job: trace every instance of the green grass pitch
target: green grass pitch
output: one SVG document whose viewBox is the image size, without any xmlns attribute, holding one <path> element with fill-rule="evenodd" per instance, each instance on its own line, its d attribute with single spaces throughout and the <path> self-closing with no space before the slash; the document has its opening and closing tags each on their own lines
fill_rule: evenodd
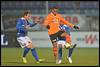
<svg viewBox="0 0 100 67">
<path fill-rule="evenodd" d="M 73 63 L 71 64 L 69 64 L 67 59 L 66 57 L 68 53 L 68 50 L 64 49 L 63 52 L 62 64 L 55 64 L 55 63 L 52 50 L 51 48 L 36 48 L 37 53 L 39 57 L 45 59 L 45 61 L 41 63 L 36 63 L 35 59 L 34 58 L 31 53 L 31 51 L 28 53 L 26 57 L 28 62 L 27 64 L 23 64 L 22 62 L 22 58 L 21 58 L 23 50 L 22 48 L 1 48 L 1 66 L 99 66 L 99 48 L 75 48 L 75 49 L 72 56 Z"/>
</svg>

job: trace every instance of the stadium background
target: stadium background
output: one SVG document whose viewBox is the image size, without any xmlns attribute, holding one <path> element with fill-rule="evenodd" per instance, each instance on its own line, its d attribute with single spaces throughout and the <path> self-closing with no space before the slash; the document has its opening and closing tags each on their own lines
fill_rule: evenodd
<svg viewBox="0 0 100 67">
<path fill-rule="evenodd" d="M 75 56 L 75 53 L 77 54 L 77 51 L 83 52 L 87 50 L 87 57 L 87 58 L 89 57 L 88 53 L 92 54 L 89 55 L 95 54 L 96 59 L 90 61 L 97 61 L 93 63 L 95 64 L 94 65 L 99 65 L 99 59 L 98 61 L 99 55 L 99 22 L 99 2 L 97 1 L 1 1 L 1 64 L 4 65 L 14 65 L 14 63 L 7 63 L 5 59 L 4 59 L 6 56 L 6 59 L 11 57 L 9 55 L 9 57 L 4 53 L 7 52 L 12 51 L 20 50 L 19 52 L 19 56 L 21 51 L 21 47 L 20 49 L 19 45 L 16 40 L 16 28 L 15 30 L 16 23 L 16 19 L 18 19 L 21 15 L 21 13 L 25 10 L 30 10 L 32 12 L 33 16 L 33 17 L 38 16 L 42 18 L 40 19 L 44 19 L 44 17 L 48 14 L 49 10 L 49 8 L 56 5 L 57 6 L 60 8 L 59 11 L 64 17 L 67 20 L 74 24 L 78 25 L 80 28 L 80 30 L 74 31 L 76 30 L 71 31 L 72 36 L 72 41 L 73 43 L 77 43 L 79 45 L 76 47 L 76 51 L 74 54 Z M 29 37 L 31 37 L 32 41 L 35 43 L 38 48 L 38 50 L 42 51 L 44 50 L 44 54 L 48 53 L 45 51 L 46 50 L 48 51 L 50 48 L 51 50 L 52 45 L 47 34 L 47 30 L 46 28 L 42 26 L 42 22 L 41 24 L 38 24 L 34 27 L 30 29 L 28 33 Z M 88 64 L 85 65 L 91 65 L 92 65 L 92 63 Z M 83 64 L 84 66 L 85 64 L 85 62 L 84 61 Z M 16 62 L 15 65 L 18 65 Z M 10 62 L 9 58 L 8 61 Z M 91 53 L 91 52 L 95 52 L 93 53 Z M 92 59 L 94 57 L 93 55 Z M 52 49 L 51 52 L 52 54 Z M 90 52 L 89 52 L 88 51 L 90 50 Z M 48 48 L 48 50 L 46 49 Z M 83 54 L 82 56 L 84 56 Z M 76 65 L 78 65 L 77 63 Z M 15 56 L 16 58 L 16 55 Z M 48 64 L 49 66 L 49 63 Z"/>
</svg>

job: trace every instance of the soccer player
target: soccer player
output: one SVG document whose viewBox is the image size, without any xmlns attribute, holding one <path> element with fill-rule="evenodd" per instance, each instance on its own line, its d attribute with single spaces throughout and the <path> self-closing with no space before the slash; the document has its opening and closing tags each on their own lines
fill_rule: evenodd
<svg viewBox="0 0 100 67">
<path fill-rule="evenodd" d="M 76 46 L 76 44 L 72 45 L 71 41 L 70 32 L 72 29 L 73 28 L 68 27 L 68 26 L 63 24 L 62 22 L 60 25 L 60 28 L 66 32 L 67 34 L 65 38 L 58 38 L 58 42 L 57 40 L 58 46 L 58 50 L 59 48 L 58 53 L 58 63 L 59 65 L 62 61 L 62 48 L 65 46 L 65 48 L 69 48 L 67 47 L 66 46 L 70 45 L 74 47 L 70 47 L 69 50 L 67 58 L 70 64 L 71 62 L 72 64 L 72 59 L 71 58 L 73 51 L 73 50 Z M 66 43 L 67 43 L 67 44 L 66 45 Z"/>
<path fill-rule="evenodd" d="M 60 37 L 65 37 L 66 36 L 66 32 L 62 31 L 59 27 L 60 26 L 60 22 L 63 22 L 64 24 L 76 29 L 78 29 L 78 27 L 70 23 L 63 18 L 61 14 L 58 14 L 58 8 L 57 7 L 53 7 L 52 9 L 51 7 L 51 11 L 47 16 L 44 21 L 44 25 L 48 30 L 48 34 L 50 37 L 50 39 L 53 45 L 53 51 L 56 62 L 57 60 L 57 50 L 58 52 L 57 47 L 57 38 Z"/>
<path fill-rule="evenodd" d="M 32 54 L 35 58 L 35 59 L 37 62 L 38 63 L 41 61 L 43 60 L 41 58 L 40 60 L 37 54 L 34 46 L 31 40 L 27 35 L 27 32 L 29 28 L 35 26 L 37 23 L 36 22 L 39 22 L 38 18 L 35 19 L 35 22 L 36 23 L 29 23 L 28 21 L 31 17 L 31 12 L 29 11 L 25 11 L 22 16 L 22 17 L 17 20 L 16 28 L 17 30 L 17 40 L 22 48 L 24 48 L 23 57 L 22 56 L 23 63 L 27 63 L 26 56 L 30 49 L 32 53 Z"/>
</svg>

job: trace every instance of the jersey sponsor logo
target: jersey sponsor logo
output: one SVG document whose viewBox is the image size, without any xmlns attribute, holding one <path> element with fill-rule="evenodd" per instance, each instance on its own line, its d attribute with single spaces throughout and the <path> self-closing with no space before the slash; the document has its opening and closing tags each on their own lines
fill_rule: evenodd
<svg viewBox="0 0 100 67">
<path fill-rule="evenodd" d="M 57 23 L 58 23 L 58 20 L 54 19 L 53 18 L 52 22 Z"/>
</svg>

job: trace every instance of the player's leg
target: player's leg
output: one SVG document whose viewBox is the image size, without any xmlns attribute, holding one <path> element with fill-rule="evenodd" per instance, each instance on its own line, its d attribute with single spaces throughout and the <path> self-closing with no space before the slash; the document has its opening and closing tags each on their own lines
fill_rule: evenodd
<svg viewBox="0 0 100 67">
<path fill-rule="evenodd" d="M 66 42 L 70 44 L 71 44 L 71 38 L 69 34 L 67 34 L 66 37 Z"/>
<path fill-rule="evenodd" d="M 75 45 L 71 48 L 69 48 L 68 53 L 67 60 L 68 58 L 69 63 L 72 63 L 72 61 L 71 57 L 75 47 L 76 47 L 76 44 L 73 44 Z"/>
<path fill-rule="evenodd" d="M 75 48 L 76 46 L 76 44 L 72 45 L 71 40 L 71 39 L 70 35 L 66 35 L 66 42 L 65 46 L 64 44 L 65 48 L 69 49 L 67 48 Z"/>
<path fill-rule="evenodd" d="M 22 48 L 24 48 L 23 57 L 22 56 L 23 62 L 23 63 L 27 63 L 26 56 L 30 49 L 31 48 L 26 47 L 26 42 L 25 37 L 21 37 L 17 38 L 17 40 Z"/>
<path fill-rule="evenodd" d="M 76 47 L 76 43 L 75 45 L 74 43 L 75 47 L 73 48 L 69 48 L 68 55 L 68 57 L 71 57 L 74 49 Z"/>
<path fill-rule="evenodd" d="M 71 54 L 72 56 L 73 48 L 69 48 L 67 59 L 68 59 L 69 63 L 72 63 Z"/>
<path fill-rule="evenodd" d="M 37 63 L 39 63 L 45 60 L 43 59 L 39 59 L 39 57 L 37 53 L 35 48 L 31 48 L 31 50 L 32 54 L 35 59 Z"/>
<path fill-rule="evenodd" d="M 72 64 L 72 59 L 71 58 L 73 51 L 76 46 L 76 44 L 72 45 L 71 40 L 71 39 L 70 35 L 67 35 L 66 38 L 67 43 L 66 46 L 66 48 L 68 44 L 69 45 L 69 49 L 67 58 L 70 64 L 71 62 Z"/>
<path fill-rule="evenodd" d="M 53 44 L 53 52 L 55 60 L 57 59 L 57 50 L 58 52 L 57 43 L 55 42 L 51 43 Z"/>
<path fill-rule="evenodd" d="M 62 29 L 60 34 L 59 32 L 60 37 L 66 37 L 67 33 L 64 31 Z"/>
<path fill-rule="evenodd" d="M 65 46 L 64 44 L 65 48 L 69 48 L 73 45 L 71 45 L 71 40 L 70 35 L 65 32 L 61 31 L 60 37 L 65 37 L 66 39 L 66 43 Z"/>
<path fill-rule="evenodd" d="M 23 54 L 23 58 L 21 59 L 23 59 L 23 63 L 27 63 L 26 56 L 30 49 L 30 48 L 25 47 L 24 50 Z"/>
<path fill-rule="evenodd" d="M 28 43 L 27 47 L 32 49 L 31 50 L 33 56 L 37 62 L 38 63 L 45 60 L 41 59 L 40 60 L 38 56 L 35 48 L 34 45 L 29 37 L 26 37 L 26 38 L 28 42 L 26 43 Z"/>
<path fill-rule="evenodd" d="M 57 63 L 57 58 L 58 54 L 57 56 L 58 52 L 57 43 L 57 38 L 62 36 L 60 35 L 65 32 L 63 31 L 58 31 L 57 33 L 50 35 L 50 38 L 53 45 L 53 53 L 56 61 Z M 63 35 L 62 37 L 64 37 Z"/>
<path fill-rule="evenodd" d="M 72 63 L 72 59 L 71 58 L 74 48 L 69 48 L 68 53 L 67 60 L 68 58 L 69 63 Z"/>
<path fill-rule="evenodd" d="M 57 43 L 58 49 L 59 47 L 58 52 L 58 63 L 59 65 L 62 61 L 62 49 L 63 49 L 66 42 L 64 38 L 64 40 L 62 39 L 63 40 L 58 40 Z M 59 38 L 58 37 L 58 39 L 59 39 Z"/>
<path fill-rule="evenodd" d="M 58 64 L 61 64 L 62 60 L 62 44 L 58 44 Z"/>
<path fill-rule="evenodd" d="M 53 47 L 53 54 L 56 61 L 57 59 L 57 54 L 58 50 L 57 45 L 57 33 L 55 34 L 50 35 L 50 39 L 52 43 Z"/>
<path fill-rule="evenodd" d="M 71 46 L 71 40 L 70 35 L 67 34 L 65 37 L 66 37 L 66 41 L 65 48 L 70 48 Z"/>
</svg>

